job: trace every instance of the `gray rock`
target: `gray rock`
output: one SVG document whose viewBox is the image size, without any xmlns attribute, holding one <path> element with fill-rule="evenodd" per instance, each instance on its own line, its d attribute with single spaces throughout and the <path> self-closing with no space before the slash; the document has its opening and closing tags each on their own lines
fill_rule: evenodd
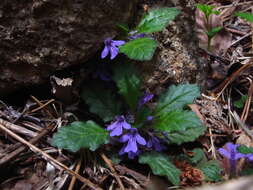
<svg viewBox="0 0 253 190">
<path fill-rule="evenodd" d="M 127 1 L 125 0 L 33 0 L 22 1 L 18 0 L 0 0 L 0 7 L 0 96 L 22 87 L 40 83 L 46 80 L 54 72 L 75 64 L 82 63 L 93 56 L 103 45 L 103 40 L 108 37 L 112 37 L 116 36 L 116 23 L 127 23 L 132 17 L 134 8 L 136 4 L 136 0 Z"/>
</svg>

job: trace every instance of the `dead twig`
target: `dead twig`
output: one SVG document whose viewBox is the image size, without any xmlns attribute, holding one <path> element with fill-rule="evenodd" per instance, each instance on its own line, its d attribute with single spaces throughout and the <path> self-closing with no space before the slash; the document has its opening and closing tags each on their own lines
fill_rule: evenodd
<svg viewBox="0 0 253 190">
<path fill-rule="evenodd" d="M 0 160 L 0 165 L 2 165 L 12 160 L 18 155 L 26 149 L 28 147 L 23 146 L 16 149 L 16 150 L 8 154 L 1 159 Z M 54 127 L 55 126 L 51 125 L 49 126 L 44 129 L 35 137 L 30 140 L 29 143 L 33 144 L 37 143 L 40 139 L 49 133 Z M 22 145 L 19 142 L 20 146 Z"/>
<path fill-rule="evenodd" d="M 248 81 L 249 79 L 250 85 L 248 92 L 248 96 L 244 106 L 243 113 L 242 111 L 241 118 L 242 122 L 245 122 L 248 116 L 249 111 L 251 103 L 253 91 L 253 83 L 251 79 L 247 77 Z"/>
<path fill-rule="evenodd" d="M 46 159 L 47 159 L 60 169 L 64 169 L 67 173 L 73 176 L 74 176 L 82 182 L 86 184 L 91 188 L 95 190 L 102 190 L 101 188 L 94 184 L 89 180 L 83 177 L 67 167 L 67 166 L 58 161 L 46 153 L 30 143 L 16 134 L 10 130 L 5 126 L 2 124 L 0 124 L 0 129 L 17 140 L 26 145 L 34 152 L 40 154 Z"/>
<path fill-rule="evenodd" d="M 110 169 L 117 182 L 120 187 L 121 190 L 125 190 L 125 188 L 121 180 L 113 166 L 113 165 L 110 159 L 107 158 L 105 154 L 102 153 L 101 156 L 102 158 Z"/>
<path fill-rule="evenodd" d="M 34 109 L 30 111 L 32 113 L 44 108 L 45 107 L 56 100 L 52 99 L 50 100 L 44 104 L 42 104 L 37 108 Z"/>
<path fill-rule="evenodd" d="M 215 98 L 213 99 L 217 100 L 225 89 L 226 89 L 227 86 L 233 82 L 236 78 L 238 76 L 244 71 L 250 67 L 253 66 L 253 64 L 252 59 L 248 59 L 250 60 L 247 60 L 245 64 L 242 66 L 230 76 L 223 81 L 218 87 L 211 91 L 216 94 L 217 94 Z"/>
<path fill-rule="evenodd" d="M 247 136 L 248 135 L 251 139 L 252 141 L 253 139 L 253 134 L 249 128 L 243 123 L 238 115 L 235 111 L 233 112 L 230 111 L 231 114 L 239 126 L 243 129 Z"/>
<path fill-rule="evenodd" d="M 39 101 L 36 97 L 32 96 L 31 97 L 40 107 L 39 107 L 40 109 L 43 108 L 44 110 L 45 106 L 44 106 L 45 104 L 42 104 L 41 101 Z M 49 110 L 45 109 L 46 112 L 51 118 L 54 118 L 54 116 L 52 115 Z M 55 100 L 52 99 L 53 101 Z M 51 102 L 50 103 L 51 103 Z M 46 103 L 47 104 L 47 103 Z"/>
<path fill-rule="evenodd" d="M 77 177 L 73 176 L 72 177 L 70 184 L 68 188 L 68 190 L 73 190 L 76 180 L 76 178 Z M 75 171 L 77 173 L 79 173 L 80 167 L 81 169 L 82 158 L 83 157 L 79 158 Z"/>
<path fill-rule="evenodd" d="M 9 122 L 4 120 L 0 118 L 0 124 L 4 125 L 7 128 L 17 133 L 22 134 L 29 137 L 33 137 L 37 136 L 37 133 L 36 133 L 25 128 Z"/>
</svg>

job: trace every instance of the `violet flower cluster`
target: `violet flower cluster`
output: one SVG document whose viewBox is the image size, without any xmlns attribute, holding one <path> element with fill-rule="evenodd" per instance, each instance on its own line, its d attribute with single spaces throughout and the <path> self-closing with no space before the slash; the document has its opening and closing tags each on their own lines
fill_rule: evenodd
<svg viewBox="0 0 253 190">
<path fill-rule="evenodd" d="M 125 41 L 121 40 L 112 40 L 111 38 L 107 38 L 104 42 L 105 46 L 101 54 L 101 58 L 103 59 L 104 58 L 108 55 L 110 54 L 111 55 L 110 58 L 111 60 L 115 58 L 118 55 L 119 51 L 119 47 L 125 44 Z"/>
<path fill-rule="evenodd" d="M 148 133 L 148 141 L 139 133 L 138 129 L 131 126 L 131 125 L 124 115 L 119 115 L 121 116 L 116 116 L 114 122 L 112 122 L 108 127 L 107 125 L 107 130 L 110 131 L 110 136 L 113 137 L 119 137 L 118 140 L 121 143 L 123 143 L 123 147 L 121 149 L 119 153 L 119 155 L 127 154 L 130 159 L 136 158 L 135 157 L 140 154 L 141 150 L 140 148 L 152 149 L 158 151 L 164 150 L 164 146 L 162 145 L 160 140 L 151 133 Z M 153 98 L 153 94 L 145 93 L 143 97 L 141 97 L 141 98 L 138 105 L 138 109 L 149 101 Z M 147 121 L 153 120 L 153 116 L 147 116 Z M 131 117 L 131 120 L 135 118 Z M 134 121 L 130 121 L 133 123 Z"/>
<path fill-rule="evenodd" d="M 109 55 L 110 53 L 110 58 L 111 60 L 115 58 L 118 55 L 119 51 L 119 47 L 125 44 L 126 42 L 122 40 L 112 40 L 112 38 L 107 38 L 104 40 L 104 44 L 105 46 L 101 54 L 101 58 L 103 59 Z M 132 40 L 139 38 L 142 38 L 146 36 L 144 33 L 137 34 L 133 33 L 134 34 L 130 36 L 129 39 Z"/>
<path fill-rule="evenodd" d="M 219 148 L 218 151 L 221 155 L 229 161 L 229 172 L 232 176 L 236 175 L 237 165 L 237 161 L 242 158 L 245 158 L 250 161 L 253 161 L 253 154 L 245 154 L 238 152 L 237 148 L 241 145 L 237 144 L 234 144 L 230 142 L 228 142 L 225 146 L 225 148 Z"/>
</svg>

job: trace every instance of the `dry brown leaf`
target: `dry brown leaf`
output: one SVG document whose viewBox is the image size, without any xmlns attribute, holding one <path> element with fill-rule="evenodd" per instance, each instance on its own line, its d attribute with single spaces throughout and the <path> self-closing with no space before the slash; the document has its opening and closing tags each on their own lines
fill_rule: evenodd
<svg viewBox="0 0 253 190">
<path fill-rule="evenodd" d="M 195 14 L 196 28 L 196 34 L 199 40 L 199 47 L 203 49 L 207 50 L 208 42 L 208 37 L 206 33 L 208 30 L 208 28 L 222 27 L 223 25 L 221 17 L 218 15 L 213 14 L 209 16 L 209 21 L 208 23 L 203 12 L 197 9 L 196 10 Z M 230 33 L 223 28 L 223 29 L 214 36 L 211 41 L 211 47 L 210 52 L 216 55 L 220 55 L 225 52 L 227 51 L 227 50 L 230 46 L 232 42 L 232 37 L 231 33 Z"/>
</svg>

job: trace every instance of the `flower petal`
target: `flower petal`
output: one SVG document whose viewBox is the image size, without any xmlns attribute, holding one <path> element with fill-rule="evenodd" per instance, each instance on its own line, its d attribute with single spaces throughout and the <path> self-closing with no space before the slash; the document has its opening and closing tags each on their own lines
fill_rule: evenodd
<svg viewBox="0 0 253 190">
<path fill-rule="evenodd" d="M 253 161 L 253 154 L 247 154 L 246 156 L 249 161 Z"/>
<path fill-rule="evenodd" d="M 118 127 L 118 122 L 116 122 L 118 121 L 114 122 L 111 124 L 107 126 L 107 130 L 112 130 Z"/>
<path fill-rule="evenodd" d="M 123 127 L 119 126 L 117 127 L 113 130 L 111 131 L 110 136 L 120 136 L 122 133 L 122 128 Z"/>
<path fill-rule="evenodd" d="M 240 145 L 238 145 L 234 144 L 230 142 L 229 143 L 225 143 L 227 144 L 225 145 L 229 152 L 230 150 L 230 152 L 233 151 L 237 152 L 236 148 Z"/>
<path fill-rule="evenodd" d="M 126 134 L 122 136 L 119 140 L 119 142 L 127 142 L 131 137 L 131 135 L 130 134 Z"/>
<path fill-rule="evenodd" d="M 221 155 L 229 159 L 231 158 L 231 154 L 225 149 L 223 148 L 219 148 L 218 151 Z"/>
<path fill-rule="evenodd" d="M 131 125 L 125 121 L 123 122 L 122 123 L 122 127 L 125 129 L 130 129 L 131 127 Z"/>
<path fill-rule="evenodd" d="M 136 134 L 136 140 L 139 144 L 144 145 L 146 145 L 146 140 L 138 134 Z"/>
<path fill-rule="evenodd" d="M 112 41 L 111 45 L 114 46 L 121 46 L 125 44 L 125 41 L 119 40 L 112 40 Z"/>
<path fill-rule="evenodd" d="M 103 59 L 104 58 L 108 55 L 109 51 L 109 50 L 108 46 L 105 46 L 101 54 L 101 58 Z"/>
<path fill-rule="evenodd" d="M 243 158 L 248 157 L 244 154 L 240 153 L 236 153 L 235 156 L 235 158 L 233 159 L 237 160 L 241 158 Z"/>
<path fill-rule="evenodd" d="M 118 50 L 119 51 L 117 47 L 113 46 L 110 47 L 110 51 L 111 57 L 110 58 L 111 60 L 115 58 L 118 54 Z"/>
<path fill-rule="evenodd" d="M 131 151 L 135 153 L 135 151 L 136 153 L 138 149 L 137 144 L 135 140 L 136 139 L 130 138 L 127 145 L 124 150 L 126 152 L 130 152 Z"/>
</svg>

